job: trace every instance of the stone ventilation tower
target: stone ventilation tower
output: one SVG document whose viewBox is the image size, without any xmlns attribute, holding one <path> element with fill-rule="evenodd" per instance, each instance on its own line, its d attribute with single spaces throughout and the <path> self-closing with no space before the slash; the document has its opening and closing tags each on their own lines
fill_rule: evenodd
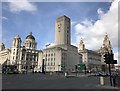
<svg viewBox="0 0 120 91">
<path fill-rule="evenodd" d="M 25 41 L 24 42 L 23 46 L 25 46 L 25 48 L 30 49 L 31 49 L 35 50 L 37 47 L 37 41 L 36 43 L 35 38 L 32 34 L 32 32 L 29 32 L 31 33 L 27 36 Z"/>
<path fill-rule="evenodd" d="M 22 43 L 20 36 L 18 34 L 17 37 L 16 35 L 14 39 L 13 39 L 11 51 L 11 55 L 10 60 L 11 60 L 11 64 L 14 64 L 12 65 L 16 64 L 16 61 L 19 60 L 19 51 L 21 47 L 21 41 Z"/>
<path fill-rule="evenodd" d="M 55 45 L 70 45 L 71 43 L 71 38 L 70 31 L 71 30 L 70 26 L 71 28 L 70 23 L 70 18 L 69 18 L 66 16 L 62 16 L 58 18 L 57 18 L 55 26 Z"/>
<path fill-rule="evenodd" d="M 2 42 L 0 45 L 0 51 L 3 51 L 5 48 L 5 46 Z"/>
<path fill-rule="evenodd" d="M 112 53 L 112 47 L 111 43 L 107 34 L 106 34 L 104 38 L 102 47 L 100 49 L 100 53 L 104 54 L 110 52 L 108 53 Z"/>
<path fill-rule="evenodd" d="M 81 38 L 78 49 L 78 51 L 83 50 L 85 50 L 85 45 L 82 38 Z"/>
<path fill-rule="evenodd" d="M 16 35 L 18 36 L 14 36 L 16 37 L 14 38 L 12 43 L 12 47 L 20 48 L 21 46 L 21 41 L 22 43 L 21 39 L 19 35 Z"/>
<path fill-rule="evenodd" d="M 101 55 L 101 63 L 102 61 L 105 65 L 104 60 L 104 54 L 107 53 L 114 53 L 112 51 L 112 47 L 111 43 L 107 34 L 106 33 L 103 41 L 103 44 L 100 49 L 99 52 Z"/>
<path fill-rule="evenodd" d="M 106 34 L 104 38 L 103 45 L 103 47 L 107 48 L 108 52 L 111 53 L 112 53 L 112 46 L 109 39 L 108 35 Z"/>
</svg>

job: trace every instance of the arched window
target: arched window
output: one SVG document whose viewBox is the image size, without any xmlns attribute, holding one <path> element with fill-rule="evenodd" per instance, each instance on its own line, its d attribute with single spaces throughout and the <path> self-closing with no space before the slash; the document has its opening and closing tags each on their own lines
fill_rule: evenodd
<svg viewBox="0 0 120 91">
<path fill-rule="evenodd" d="M 30 47 L 32 47 L 31 42 L 30 43 Z"/>
</svg>

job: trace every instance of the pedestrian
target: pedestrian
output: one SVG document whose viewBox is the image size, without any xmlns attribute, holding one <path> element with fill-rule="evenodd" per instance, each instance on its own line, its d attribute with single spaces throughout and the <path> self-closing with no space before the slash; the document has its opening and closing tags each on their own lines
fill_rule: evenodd
<svg viewBox="0 0 120 91">
<path fill-rule="evenodd" d="M 118 74 L 114 73 L 112 74 L 113 84 L 114 88 L 116 85 L 116 79 L 117 75 Z"/>
</svg>

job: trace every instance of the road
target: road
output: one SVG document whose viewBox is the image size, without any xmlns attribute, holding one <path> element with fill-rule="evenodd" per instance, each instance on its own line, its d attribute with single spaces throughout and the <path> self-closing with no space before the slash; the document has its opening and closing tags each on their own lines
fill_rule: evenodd
<svg viewBox="0 0 120 91">
<path fill-rule="evenodd" d="M 63 76 L 59 75 L 54 75 L 44 74 L 38 73 L 32 74 L 34 73 L 29 73 L 27 74 L 12 74 L 2 75 L 2 89 L 117 89 L 116 87 L 114 88 L 115 87 L 110 87 L 109 84 L 109 79 L 107 76 L 105 79 L 105 86 L 100 86 L 99 83 L 99 77 L 93 77 L 95 76 L 89 77 L 85 76 L 77 77 L 71 77 L 67 78 Z"/>
</svg>

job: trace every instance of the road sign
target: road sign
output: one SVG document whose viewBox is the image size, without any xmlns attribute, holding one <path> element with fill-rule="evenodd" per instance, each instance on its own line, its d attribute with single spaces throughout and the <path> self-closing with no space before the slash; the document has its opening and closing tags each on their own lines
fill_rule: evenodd
<svg viewBox="0 0 120 91">
<path fill-rule="evenodd" d="M 86 64 L 78 64 L 78 69 L 84 70 L 86 66 L 84 65 Z"/>
</svg>

